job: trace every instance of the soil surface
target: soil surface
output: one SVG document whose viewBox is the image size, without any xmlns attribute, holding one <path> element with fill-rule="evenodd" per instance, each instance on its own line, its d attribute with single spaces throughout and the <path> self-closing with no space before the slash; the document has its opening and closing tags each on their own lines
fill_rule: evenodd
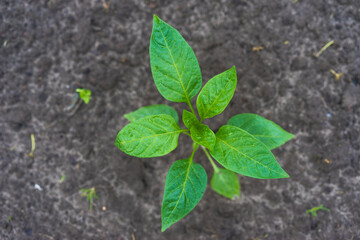
<svg viewBox="0 0 360 240">
<path fill-rule="evenodd" d="M 2 0 L 0 6 L 0 239 L 154 239 L 158 240 L 209 239 L 231 240 L 252 239 L 262 240 L 315 239 L 360 239 L 360 0 L 350 0 L 202 1 L 108 0 L 104 1 L 66 0 Z M 141 159 L 128 156 L 113 146 L 117 132 L 128 123 L 123 115 L 145 105 L 164 103 L 172 106 L 180 113 L 186 105 L 165 101 L 158 92 L 151 76 L 148 49 L 154 13 L 179 30 L 197 55 L 205 82 L 211 77 L 235 65 L 238 73 L 238 85 L 233 99 L 224 113 L 207 122 L 215 131 L 232 116 L 239 113 L 255 113 L 272 120 L 297 137 L 273 152 L 279 162 L 290 175 L 290 179 L 262 180 L 240 176 L 242 197 L 232 201 L 218 195 L 208 186 L 201 202 L 189 215 L 165 232 L 161 233 L 161 205 L 165 179 L 168 169 L 175 160 L 187 157 L 191 152 L 191 145 L 187 136 L 180 136 L 178 149 L 163 158 Z M 89 104 L 71 104 L 78 87 L 89 88 L 94 94 Z M 80 196 L 79 189 L 95 187 L 98 197 L 91 212 L 85 198 Z M 196 161 L 204 166 L 210 179 L 213 169 L 202 152 L 195 154 Z M 305 211 L 322 204 L 331 211 L 319 211 L 315 218 Z M 316 59 L 313 55 L 331 40 L 335 42 Z M 31 148 L 30 134 L 35 135 L 36 147 L 33 159 L 29 155 Z M 330 69 L 343 75 L 337 81 Z M 252 51 L 259 45 L 263 50 Z"/>
</svg>

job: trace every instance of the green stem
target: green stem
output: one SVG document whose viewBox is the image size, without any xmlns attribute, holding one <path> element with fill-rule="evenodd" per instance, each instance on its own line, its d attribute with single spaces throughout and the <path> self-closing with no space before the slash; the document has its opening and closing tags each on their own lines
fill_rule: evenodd
<svg viewBox="0 0 360 240">
<path fill-rule="evenodd" d="M 182 132 L 185 134 L 191 137 L 192 136 L 188 133 L 186 132 Z"/>
<path fill-rule="evenodd" d="M 201 146 L 201 147 L 209 160 L 211 164 L 214 169 L 215 172 L 218 173 L 220 172 L 219 168 L 218 168 L 212 159 L 212 158 L 205 147 Z"/>
<path fill-rule="evenodd" d="M 192 113 L 196 116 L 195 112 L 193 108 L 190 100 L 187 102 L 187 103 L 190 108 Z"/>
<path fill-rule="evenodd" d="M 192 161 L 195 153 L 199 146 L 200 145 L 194 142 L 193 145 L 193 151 L 190 157 L 191 162 Z"/>
</svg>

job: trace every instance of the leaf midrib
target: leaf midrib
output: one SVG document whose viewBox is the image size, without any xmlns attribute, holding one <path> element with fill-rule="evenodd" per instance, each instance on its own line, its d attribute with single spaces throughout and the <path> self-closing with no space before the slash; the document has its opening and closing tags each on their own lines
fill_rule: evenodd
<svg viewBox="0 0 360 240">
<path fill-rule="evenodd" d="M 176 64 L 172 54 L 168 45 L 166 37 L 164 35 L 161 27 L 159 23 L 159 28 L 162 36 L 166 45 L 166 47 L 172 60 L 173 64 L 174 67 L 177 73 L 179 80 L 179 82 L 184 92 L 185 97 L 188 103 L 190 103 L 190 101 L 186 91 L 183 84 L 182 79 L 182 75 L 181 78 Z M 185 61 L 184 66 L 186 62 L 187 61 Z"/>
<path fill-rule="evenodd" d="M 252 134 L 253 136 L 265 138 L 283 138 L 283 136 L 278 136 L 264 135 L 260 135 Z"/>
<path fill-rule="evenodd" d="M 170 134 L 179 133 L 187 131 L 188 130 L 182 129 L 181 130 L 175 131 L 159 134 L 151 135 L 140 138 L 132 139 L 128 141 L 119 141 L 120 144 L 125 143 L 126 143 L 142 140 L 147 138 L 160 136 Z"/>
<path fill-rule="evenodd" d="M 225 141 L 218 137 L 216 138 L 218 139 L 230 148 L 234 150 L 244 156 L 256 163 L 264 167 L 265 168 L 266 168 L 272 172 L 274 172 L 281 175 L 281 176 L 285 176 L 285 175 L 274 170 L 261 163 L 250 157 L 244 153 L 243 153 L 236 148 L 229 144 Z"/>
<path fill-rule="evenodd" d="M 182 190 L 176 203 L 176 204 L 171 212 L 167 217 L 167 223 L 168 221 L 168 220 L 171 216 L 177 207 L 182 196 L 185 190 L 188 179 L 189 174 L 192 163 L 192 160 L 189 160 L 189 167 L 188 165 L 185 179 L 185 182 L 184 182 Z"/>
</svg>

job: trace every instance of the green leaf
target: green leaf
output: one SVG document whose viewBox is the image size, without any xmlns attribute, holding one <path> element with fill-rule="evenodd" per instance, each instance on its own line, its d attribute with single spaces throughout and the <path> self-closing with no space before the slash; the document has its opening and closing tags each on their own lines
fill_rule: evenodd
<svg viewBox="0 0 360 240">
<path fill-rule="evenodd" d="M 195 115 L 186 110 L 183 110 L 182 120 L 183 120 L 185 126 L 189 129 L 194 125 L 197 124 L 199 124 L 199 122 Z"/>
<path fill-rule="evenodd" d="M 194 52 L 178 31 L 163 21 L 154 14 L 153 27 L 150 43 L 150 59 L 151 69 L 155 83 L 161 95 L 168 100 L 176 102 L 185 102 L 190 103 L 191 98 L 195 96 L 200 90 L 202 84 L 202 80 L 200 68 Z"/>
<path fill-rule="evenodd" d="M 280 166 L 271 152 L 264 144 L 245 131 L 234 126 L 225 125 L 220 128 L 216 135 L 217 140 L 214 148 L 210 152 L 213 157 L 223 166 L 227 169 L 246 176 L 263 179 L 288 178 L 289 176 Z"/>
<path fill-rule="evenodd" d="M 156 105 L 152 105 L 140 108 L 135 111 L 124 115 L 124 117 L 130 121 L 131 122 L 135 121 L 147 116 L 153 115 L 166 114 L 173 117 L 177 123 L 179 122 L 179 118 L 177 112 L 171 107 L 166 105 L 160 104 Z"/>
<path fill-rule="evenodd" d="M 78 92 L 80 97 L 85 103 L 86 104 L 88 104 L 91 99 L 92 92 L 91 91 L 91 90 L 86 89 L 82 88 L 78 88 L 77 87 L 76 92 Z"/>
<path fill-rule="evenodd" d="M 227 124 L 235 126 L 240 128 L 246 131 L 262 142 L 271 150 L 275 148 L 280 146 L 295 136 L 291 134 L 282 129 L 282 128 L 273 122 L 255 114 L 243 113 L 245 114 L 240 114 L 236 115 L 229 119 Z"/>
<path fill-rule="evenodd" d="M 198 120 L 195 115 L 186 110 L 183 110 L 183 121 L 186 127 L 190 129 L 191 137 L 193 141 L 209 149 L 213 148 L 214 145 L 216 141 L 216 138 L 214 133 L 207 125 L 201 124 Z"/>
<path fill-rule="evenodd" d="M 206 125 L 198 123 L 198 124 L 193 125 L 190 129 L 191 137 L 193 140 L 195 142 L 209 149 L 212 149 L 214 146 L 216 141 L 216 137 L 213 131 Z"/>
<path fill-rule="evenodd" d="M 236 196 L 240 196 L 240 187 L 238 179 L 237 174 L 229 170 L 222 168 L 218 168 L 219 172 L 215 171 L 213 176 L 211 180 L 211 186 L 214 191 L 223 196 L 232 199 Z"/>
<path fill-rule="evenodd" d="M 191 159 L 177 160 L 171 167 L 166 177 L 164 194 L 161 212 L 162 220 L 162 232 L 187 215 L 200 201 L 205 191 L 207 183 L 207 176 L 205 170 L 201 165 L 193 163 Z"/>
<path fill-rule="evenodd" d="M 173 117 L 165 114 L 158 115 L 148 116 L 133 122 L 132 122 L 127 125 L 118 133 L 115 144 L 118 148 L 129 155 L 137 157 L 146 158 L 162 156 L 170 152 L 176 148 L 178 143 L 178 138 L 180 133 L 186 131 L 181 129 L 176 123 Z"/>
<path fill-rule="evenodd" d="M 221 113 L 226 107 L 229 103 L 232 98 L 235 91 L 237 82 L 237 78 L 235 66 L 226 71 L 222 73 L 217 75 L 208 81 L 203 88 L 199 94 L 197 98 L 197 107 L 200 116 L 202 120 L 208 118 L 210 118 Z"/>
</svg>

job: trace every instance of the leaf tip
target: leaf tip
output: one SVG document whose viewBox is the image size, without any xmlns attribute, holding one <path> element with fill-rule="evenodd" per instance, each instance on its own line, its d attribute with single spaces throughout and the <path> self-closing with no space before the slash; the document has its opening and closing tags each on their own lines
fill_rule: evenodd
<svg viewBox="0 0 360 240">
<path fill-rule="evenodd" d="M 157 23 L 159 23 L 160 18 L 155 14 L 153 16 L 153 21 Z"/>
<path fill-rule="evenodd" d="M 284 178 L 290 178 L 290 175 L 284 171 L 283 175 L 282 173 L 283 177 Z"/>
<path fill-rule="evenodd" d="M 236 74 L 236 68 L 234 64 L 228 71 L 234 74 Z"/>
<path fill-rule="evenodd" d="M 290 133 L 288 133 L 289 137 L 289 140 L 295 137 L 295 135 Z"/>
</svg>

